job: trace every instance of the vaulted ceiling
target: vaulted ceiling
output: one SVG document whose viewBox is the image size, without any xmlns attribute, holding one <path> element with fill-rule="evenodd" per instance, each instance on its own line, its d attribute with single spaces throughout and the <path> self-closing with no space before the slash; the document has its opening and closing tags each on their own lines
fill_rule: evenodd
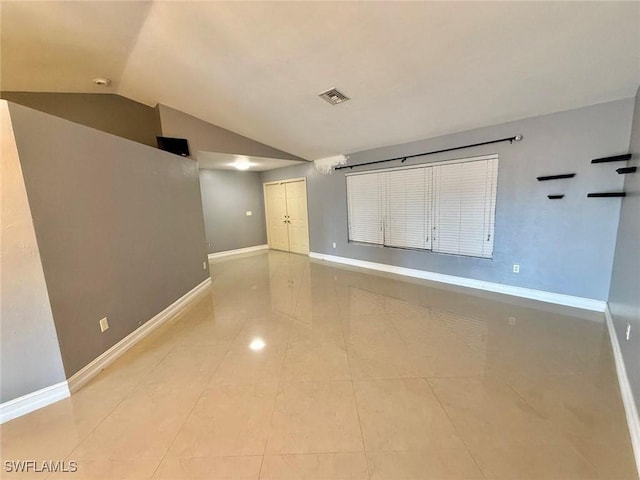
<svg viewBox="0 0 640 480">
<path fill-rule="evenodd" d="M 372 148 L 633 96 L 640 82 L 640 2 L 165 2 L 16 2 L 6 1 L 1 4 L 1 89 L 7 91 L 113 92 L 150 105 L 162 103 L 274 147 L 310 159 Z M 352 100 L 332 107 L 316 94 L 336 86 Z M 92 85 L 91 79 L 102 75 L 114 81 L 107 89 Z"/>
</svg>

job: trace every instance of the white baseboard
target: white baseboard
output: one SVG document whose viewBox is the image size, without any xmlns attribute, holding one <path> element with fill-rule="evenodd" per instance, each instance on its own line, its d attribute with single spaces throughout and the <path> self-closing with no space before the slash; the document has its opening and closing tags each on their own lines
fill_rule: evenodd
<svg viewBox="0 0 640 480">
<path fill-rule="evenodd" d="M 402 267 L 318 253 L 312 252 L 308 255 L 312 258 L 363 268 L 428 280 L 465 287 L 477 289 L 535 300 L 593 311 L 604 312 L 606 307 L 606 302 L 598 300 L 561 294 L 491 282 L 479 280 Z"/>
<path fill-rule="evenodd" d="M 249 247 L 231 250 L 224 251 L 208 254 L 208 259 L 211 260 L 228 256 L 249 253 L 269 249 L 268 245 L 264 244 L 265 245 L 260 245 Z"/>
<path fill-rule="evenodd" d="M 0 404 L 0 424 L 29 413 L 68 397 L 97 374 L 152 331 L 181 310 L 196 296 L 205 290 L 212 280 L 209 277 L 140 327 L 106 351 L 67 380 Z"/>
<path fill-rule="evenodd" d="M 197 286 L 177 300 L 127 336 L 121 340 L 73 375 L 68 379 L 69 389 L 72 393 L 76 391 L 80 388 L 105 368 L 164 322 L 172 317 L 188 304 L 193 298 L 205 290 L 212 281 L 209 277 Z"/>
<path fill-rule="evenodd" d="M 70 396 L 70 392 L 66 380 L 9 401 L 0 404 L 0 424 L 4 423 L 13 419 L 49 405 Z"/>
<path fill-rule="evenodd" d="M 626 370 L 625 364 L 617 334 L 614 326 L 612 317 L 608 305 L 605 311 L 605 318 L 613 352 L 617 375 L 620 391 L 625 411 L 638 473 L 640 474 L 640 419 L 637 407 Z"/>
</svg>

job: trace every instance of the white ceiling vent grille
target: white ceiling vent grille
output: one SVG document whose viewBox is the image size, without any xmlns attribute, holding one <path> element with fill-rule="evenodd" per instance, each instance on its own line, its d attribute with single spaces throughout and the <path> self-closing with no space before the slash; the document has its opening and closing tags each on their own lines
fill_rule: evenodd
<svg viewBox="0 0 640 480">
<path fill-rule="evenodd" d="M 348 97 L 339 91 L 335 88 L 333 88 L 319 94 L 319 96 L 332 105 L 336 105 L 344 102 L 350 99 Z"/>
</svg>

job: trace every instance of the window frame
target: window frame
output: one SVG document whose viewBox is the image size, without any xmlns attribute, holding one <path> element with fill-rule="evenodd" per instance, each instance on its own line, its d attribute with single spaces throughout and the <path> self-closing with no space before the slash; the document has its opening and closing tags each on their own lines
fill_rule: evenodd
<svg viewBox="0 0 640 480">
<path fill-rule="evenodd" d="M 470 157 L 466 157 L 395 167 L 379 168 L 355 172 L 345 173 L 345 185 L 347 201 L 347 242 L 354 244 L 414 251 L 429 252 L 435 254 L 491 260 L 493 259 L 495 251 L 495 234 L 496 216 L 498 198 L 499 160 L 499 153 L 488 154 Z M 382 243 L 361 242 L 350 238 L 350 199 L 348 182 L 347 178 L 352 176 L 374 174 L 384 174 L 388 172 L 403 170 L 422 169 L 432 168 L 431 177 L 429 214 L 431 229 L 429 242 L 429 248 L 387 245 L 385 241 L 387 224 L 387 206 L 388 202 L 386 188 L 386 178 L 384 181 L 385 189 L 383 202 L 384 206 L 381 221 L 383 226 Z M 437 219 L 435 195 L 435 167 L 453 164 L 462 164 L 490 160 L 496 160 L 495 178 L 491 185 L 491 191 L 495 191 L 493 198 L 485 197 L 485 201 L 490 207 L 484 206 L 490 209 L 490 219 L 486 228 L 488 228 L 492 239 L 491 256 L 480 256 L 434 251 L 433 232 Z"/>
</svg>

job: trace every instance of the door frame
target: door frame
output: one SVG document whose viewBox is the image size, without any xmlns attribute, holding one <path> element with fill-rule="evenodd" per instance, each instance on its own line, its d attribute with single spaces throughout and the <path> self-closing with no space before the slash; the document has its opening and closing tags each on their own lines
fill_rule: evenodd
<svg viewBox="0 0 640 480">
<path fill-rule="evenodd" d="M 298 177 L 277 181 L 263 182 L 263 197 L 265 213 L 265 227 L 267 235 L 267 244 L 270 245 L 269 230 L 269 217 L 267 197 L 266 187 L 269 185 L 273 185 L 291 183 L 300 181 L 304 181 L 304 188 L 306 200 L 307 213 L 306 218 L 306 228 L 308 239 L 309 247 L 310 245 L 309 219 L 308 200 L 307 181 L 307 177 Z M 310 247 L 309 251 L 308 256 L 310 253 Z"/>
</svg>

